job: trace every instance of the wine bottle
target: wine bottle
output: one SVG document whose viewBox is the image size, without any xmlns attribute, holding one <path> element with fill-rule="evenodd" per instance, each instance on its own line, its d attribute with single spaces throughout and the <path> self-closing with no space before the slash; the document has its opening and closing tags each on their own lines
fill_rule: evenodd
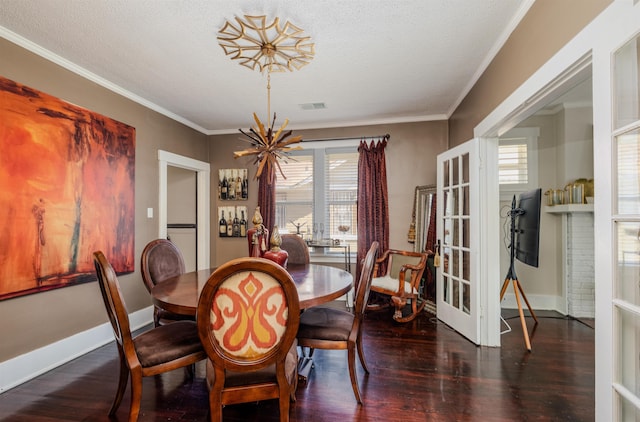
<svg viewBox="0 0 640 422">
<path fill-rule="evenodd" d="M 232 174 L 231 174 L 228 180 L 227 193 L 227 199 L 231 200 L 236 199 L 235 196 L 236 191 L 235 186 L 235 179 Z M 231 215 L 229 215 L 230 221 L 231 223 Z"/>
<path fill-rule="evenodd" d="M 227 235 L 227 223 L 224 216 L 224 211 L 222 211 L 221 214 L 221 218 L 219 221 L 219 236 L 222 237 L 226 237 Z"/>
<path fill-rule="evenodd" d="M 234 218 L 232 224 L 232 233 L 233 237 L 240 237 L 240 225 L 239 220 L 237 216 L 237 211 L 236 209 L 234 216 Z"/>
<path fill-rule="evenodd" d="M 235 195 L 236 199 L 242 199 L 242 185 L 243 187 L 242 181 L 239 175 L 238 175 L 236 179 L 235 188 Z"/>
<path fill-rule="evenodd" d="M 222 200 L 226 200 L 227 199 L 228 189 L 228 182 L 226 176 L 226 172 L 223 176 L 222 184 L 221 185 L 221 195 L 220 195 Z"/>
<path fill-rule="evenodd" d="M 227 223 L 227 228 L 226 226 L 227 232 L 227 237 L 233 237 L 233 226 L 232 222 L 231 215 L 229 215 L 229 220 Z"/>
<path fill-rule="evenodd" d="M 242 189 L 241 193 L 242 199 L 247 199 L 248 197 L 248 180 L 247 176 L 246 171 L 245 169 L 244 175 L 242 181 Z"/>
<path fill-rule="evenodd" d="M 240 235 L 241 237 L 245 237 L 246 235 L 247 226 L 247 222 L 245 218 L 245 213 L 243 209 L 241 212 L 241 219 L 239 223 L 240 227 Z"/>
</svg>

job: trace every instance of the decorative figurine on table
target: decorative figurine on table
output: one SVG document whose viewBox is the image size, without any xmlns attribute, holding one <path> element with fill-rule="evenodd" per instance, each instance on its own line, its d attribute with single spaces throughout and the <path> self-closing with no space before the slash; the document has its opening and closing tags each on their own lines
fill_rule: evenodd
<svg viewBox="0 0 640 422">
<path fill-rule="evenodd" d="M 267 251 L 267 241 L 269 238 L 269 232 L 263 224 L 263 220 L 260 211 L 260 207 L 257 205 L 252 221 L 254 226 L 247 231 L 247 235 L 249 251 L 249 255 L 253 257 L 263 257 L 265 252 Z"/>
<path fill-rule="evenodd" d="M 307 222 L 298 223 L 297 225 L 294 221 L 290 221 L 294 226 L 296 229 L 296 233 L 297 235 L 302 237 L 302 234 L 300 230 L 306 223 Z"/>
<path fill-rule="evenodd" d="M 271 249 L 265 252 L 263 257 L 277 263 L 284 268 L 286 268 L 288 259 L 288 252 L 280 248 L 282 241 L 281 237 L 279 233 L 278 226 L 274 226 L 270 241 Z"/>
</svg>

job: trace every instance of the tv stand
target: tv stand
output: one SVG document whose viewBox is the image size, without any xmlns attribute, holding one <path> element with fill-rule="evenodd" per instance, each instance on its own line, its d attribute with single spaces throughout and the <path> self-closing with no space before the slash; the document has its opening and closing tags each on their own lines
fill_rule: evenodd
<svg viewBox="0 0 640 422">
<path fill-rule="evenodd" d="M 523 210 L 515 207 L 515 195 L 514 197 L 511 210 L 509 214 L 511 219 L 511 232 L 510 255 L 510 266 L 501 289 L 500 296 L 500 303 L 503 299 L 509 284 L 513 284 L 514 292 L 518 308 L 525 344 L 528 351 L 531 352 L 531 344 L 523 310 L 520 298 L 520 294 L 521 294 L 535 322 L 534 327 L 538 324 L 537 318 L 531 306 L 517 277 L 515 270 L 515 220 L 517 216 L 522 214 Z"/>
<path fill-rule="evenodd" d="M 519 291 L 524 300 L 535 323 L 534 328 L 538 323 L 537 317 L 533 311 L 521 285 L 515 275 L 515 273 L 511 268 L 502 286 L 500 296 L 500 301 L 502 301 L 509 285 L 511 282 L 513 284 L 514 292 L 518 308 L 525 344 L 528 351 L 532 350 L 530 339 L 520 298 Z M 513 259 L 511 264 L 513 267 Z"/>
</svg>

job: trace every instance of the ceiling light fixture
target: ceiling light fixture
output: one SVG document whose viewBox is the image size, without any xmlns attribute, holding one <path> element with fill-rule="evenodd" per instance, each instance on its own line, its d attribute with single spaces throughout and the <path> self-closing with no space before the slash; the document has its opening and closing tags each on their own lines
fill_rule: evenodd
<svg viewBox="0 0 640 422">
<path fill-rule="evenodd" d="M 227 20 L 218 34 L 218 42 L 228 56 L 233 60 L 239 60 L 241 65 L 253 70 L 258 70 L 262 73 L 267 72 L 267 116 L 271 116 L 270 105 L 270 73 L 279 72 L 298 70 L 310 63 L 315 53 L 315 47 L 308 36 L 303 36 L 303 30 L 287 21 L 284 26 L 279 25 L 281 20 L 277 17 L 268 25 L 266 16 L 255 16 L 245 15 L 243 19 L 236 17 L 237 25 Z M 254 164 L 259 164 L 255 177 L 259 179 L 265 167 L 268 175 L 274 176 L 276 167 L 284 178 L 284 174 L 277 160 L 285 157 L 293 150 L 302 149 L 298 146 L 291 146 L 303 140 L 301 136 L 289 137 L 293 131 L 283 132 L 289 122 L 286 118 L 284 123 L 274 134 L 275 114 L 270 124 L 268 119 L 266 128 L 255 113 L 252 114 L 256 125 L 247 132 L 239 129 L 252 146 L 242 151 L 234 152 L 234 158 L 255 155 Z"/>
</svg>

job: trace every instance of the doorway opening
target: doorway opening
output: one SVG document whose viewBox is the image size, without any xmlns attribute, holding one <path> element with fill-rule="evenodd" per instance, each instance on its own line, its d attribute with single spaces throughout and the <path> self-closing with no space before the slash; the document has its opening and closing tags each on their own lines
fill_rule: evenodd
<svg viewBox="0 0 640 422">
<path fill-rule="evenodd" d="M 196 186 L 196 197 L 195 234 L 196 238 L 195 265 L 197 270 L 210 268 L 210 167 L 208 163 L 171 153 L 166 151 L 158 150 L 159 176 L 158 237 L 167 239 L 168 234 L 169 192 L 168 183 L 169 167 L 175 167 L 195 172 Z"/>
</svg>

